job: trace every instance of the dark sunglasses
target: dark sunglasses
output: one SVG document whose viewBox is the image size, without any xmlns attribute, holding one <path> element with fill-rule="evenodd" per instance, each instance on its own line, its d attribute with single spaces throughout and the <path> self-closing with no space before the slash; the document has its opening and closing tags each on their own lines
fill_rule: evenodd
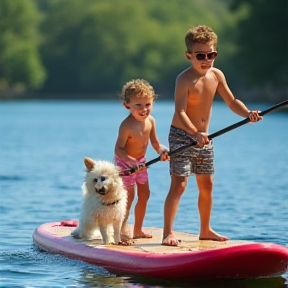
<svg viewBox="0 0 288 288">
<path fill-rule="evenodd" d="M 214 52 L 204 53 L 197 53 L 196 51 L 196 58 L 198 61 L 202 61 L 206 59 L 206 55 L 208 60 L 214 60 L 217 56 L 218 54 L 215 50 Z"/>
</svg>

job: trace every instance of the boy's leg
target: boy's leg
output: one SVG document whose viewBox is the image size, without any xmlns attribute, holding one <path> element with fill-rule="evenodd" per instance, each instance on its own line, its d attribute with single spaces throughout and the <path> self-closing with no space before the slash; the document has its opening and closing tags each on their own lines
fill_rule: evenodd
<svg viewBox="0 0 288 288">
<path fill-rule="evenodd" d="M 142 231 L 142 227 L 146 211 L 147 204 L 150 194 L 149 185 L 147 181 L 145 184 L 141 184 L 137 183 L 137 194 L 138 198 L 137 202 L 135 206 L 135 217 L 134 230 L 133 237 L 134 239 L 141 238 L 152 238 L 152 235 L 148 234 L 146 234 Z"/>
<path fill-rule="evenodd" d="M 198 204 L 199 213 L 200 217 L 200 229 L 199 240 L 203 240 L 226 241 L 228 238 L 219 234 L 210 227 L 210 217 L 211 217 L 213 198 L 212 200 L 213 179 L 213 175 L 205 174 L 196 174 L 196 179 L 199 191 Z"/>
<path fill-rule="evenodd" d="M 173 224 L 178 208 L 181 196 L 184 192 L 187 184 L 188 176 L 179 176 L 172 174 L 171 178 L 171 182 L 170 189 L 166 198 L 164 208 L 164 223 L 163 236 L 163 240 L 162 244 L 172 246 L 176 246 L 178 245 L 178 241 L 175 237 L 173 233 Z"/>
<path fill-rule="evenodd" d="M 122 225 L 121 232 L 121 240 L 125 241 L 131 238 L 128 231 L 126 231 L 126 227 L 127 221 L 128 220 L 131 207 L 132 204 L 135 196 L 135 190 L 134 185 L 126 188 L 127 192 L 127 203 L 125 217 Z"/>
</svg>

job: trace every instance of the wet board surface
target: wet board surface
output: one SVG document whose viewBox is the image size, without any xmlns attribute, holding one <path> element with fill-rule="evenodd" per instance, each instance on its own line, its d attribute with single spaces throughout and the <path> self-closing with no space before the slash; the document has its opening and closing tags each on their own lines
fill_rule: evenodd
<svg viewBox="0 0 288 288">
<path fill-rule="evenodd" d="M 48 223 L 42 225 L 36 229 L 33 235 L 34 242 L 39 248 L 52 253 L 61 254 L 67 257 L 82 260 L 97 265 L 101 266 L 111 271 L 116 271 L 120 273 L 141 275 L 146 277 L 159 278 L 167 280 L 188 279 L 213 279 L 217 278 L 248 279 L 272 276 L 283 274 L 287 270 L 288 258 L 288 248 L 277 244 L 269 243 L 260 243 L 248 241 L 236 240 L 231 240 L 223 242 L 209 241 L 199 241 L 198 236 L 182 232 L 175 232 L 176 237 L 182 241 L 177 247 L 161 245 L 162 241 L 162 229 L 151 227 L 142 228 L 144 232 L 153 235 L 152 239 L 135 239 L 134 244 L 130 246 L 112 245 L 103 245 L 101 238 L 89 241 L 84 241 L 80 239 L 76 239 L 70 235 L 77 225 L 78 220 L 64 220 L 64 221 Z"/>
</svg>

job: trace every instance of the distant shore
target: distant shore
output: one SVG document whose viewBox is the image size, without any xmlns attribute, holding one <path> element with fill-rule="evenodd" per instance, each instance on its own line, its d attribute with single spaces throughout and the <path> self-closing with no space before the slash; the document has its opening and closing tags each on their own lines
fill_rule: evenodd
<svg viewBox="0 0 288 288">
<path fill-rule="evenodd" d="M 29 100 L 63 100 L 61 101 L 70 100 L 120 100 L 119 96 L 120 92 L 98 93 L 62 93 L 54 92 L 56 93 L 30 92 L 31 93 L 26 92 L 18 93 L 14 91 L 2 91 L 0 94 L 0 101 L 6 101 Z M 254 102 L 273 103 L 277 103 L 288 99 L 288 88 L 275 89 L 263 88 L 256 88 L 258 89 L 244 90 L 240 90 L 238 91 L 234 89 L 233 92 L 236 98 L 240 99 L 245 102 Z M 160 97 L 156 101 L 167 100 L 174 100 L 173 92 L 161 91 L 157 93 Z M 216 95 L 215 100 L 220 100 L 219 96 Z"/>
</svg>

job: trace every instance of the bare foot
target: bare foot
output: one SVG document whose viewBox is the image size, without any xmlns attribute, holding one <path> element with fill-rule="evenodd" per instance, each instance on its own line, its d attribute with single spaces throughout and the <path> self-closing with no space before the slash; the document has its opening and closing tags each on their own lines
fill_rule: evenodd
<svg viewBox="0 0 288 288">
<path fill-rule="evenodd" d="M 172 234 L 168 234 L 168 235 L 164 240 L 163 238 L 162 245 L 171 246 L 178 246 L 179 243 L 175 236 L 171 233 Z"/>
<path fill-rule="evenodd" d="M 131 240 L 133 238 L 128 234 L 121 234 L 121 241 L 125 241 L 123 242 Z"/>
<path fill-rule="evenodd" d="M 131 240 L 122 241 L 122 240 L 118 242 L 118 245 L 125 246 L 130 246 L 134 244 L 134 241 L 130 239 Z"/>
<path fill-rule="evenodd" d="M 120 236 L 121 237 L 121 241 L 128 241 L 132 239 L 132 235 L 130 234 L 132 234 L 130 230 L 125 226 L 126 227 L 122 228 Z"/>
<path fill-rule="evenodd" d="M 199 238 L 199 240 L 205 240 L 216 241 L 223 242 L 228 240 L 228 237 L 218 234 L 217 232 L 212 229 L 211 229 L 206 233 L 200 233 Z"/>
<path fill-rule="evenodd" d="M 136 239 L 149 238 L 147 239 L 152 238 L 152 235 L 144 233 L 145 232 L 141 232 L 141 234 L 139 235 L 135 235 L 135 233 L 133 239 Z"/>
</svg>

